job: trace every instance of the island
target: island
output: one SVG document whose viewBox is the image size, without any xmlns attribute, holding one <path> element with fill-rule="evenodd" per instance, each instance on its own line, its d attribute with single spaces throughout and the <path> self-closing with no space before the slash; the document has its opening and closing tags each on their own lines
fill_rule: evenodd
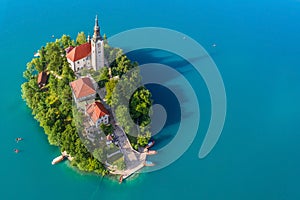
<svg viewBox="0 0 300 200">
<path fill-rule="evenodd" d="M 66 35 L 41 47 L 34 55 L 33 59 L 28 63 L 23 75 L 26 80 L 22 85 L 22 97 L 31 110 L 34 117 L 39 123 L 48 137 L 49 144 L 59 147 L 62 155 L 52 161 L 53 165 L 65 158 L 70 159 L 70 165 L 75 167 L 82 171 L 105 175 L 112 174 L 120 176 L 121 181 L 146 165 L 151 166 L 151 162 L 146 161 L 147 155 L 156 153 L 147 149 L 155 142 L 150 142 L 151 134 L 149 126 L 151 120 L 150 116 L 152 103 L 151 92 L 143 86 L 139 87 L 141 80 L 138 64 L 129 60 L 123 53 L 121 49 L 109 46 L 106 36 L 101 36 L 97 16 L 96 16 L 93 36 L 86 36 L 84 32 L 78 33 L 76 40 L 72 40 L 70 36 Z M 137 88 L 133 94 L 128 94 L 126 88 Z"/>
</svg>

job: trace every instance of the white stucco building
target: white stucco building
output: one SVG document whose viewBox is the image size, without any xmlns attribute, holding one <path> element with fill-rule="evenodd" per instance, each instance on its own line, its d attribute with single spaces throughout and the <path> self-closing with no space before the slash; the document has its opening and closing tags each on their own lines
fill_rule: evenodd
<svg viewBox="0 0 300 200">
<path fill-rule="evenodd" d="M 104 67 L 105 60 L 104 59 L 104 43 L 102 38 L 100 34 L 100 28 L 98 24 L 98 20 L 97 15 L 95 19 L 94 33 L 92 38 L 88 37 L 88 42 L 75 47 L 67 53 L 66 57 L 70 66 L 74 72 L 75 72 L 83 68 L 92 68 L 96 71 Z"/>
<path fill-rule="evenodd" d="M 86 113 L 90 118 L 90 119 L 95 126 L 98 127 L 103 123 L 104 124 L 108 124 L 109 122 L 109 114 L 105 107 L 98 101 L 94 101 L 96 102 L 87 105 L 86 108 Z"/>
</svg>

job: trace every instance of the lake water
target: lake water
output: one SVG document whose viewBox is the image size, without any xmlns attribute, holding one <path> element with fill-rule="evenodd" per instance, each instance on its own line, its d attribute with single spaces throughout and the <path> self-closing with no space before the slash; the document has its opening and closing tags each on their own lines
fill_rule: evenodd
<svg viewBox="0 0 300 200">
<path fill-rule="evenodd" d="M 1 77 L 0 82 L 1 88 L 0 165 L 1 188 L 1 199 L 119 199 L 186 199 L 190 198 L 215 200 L 222 199 L 300 199 L 299 183 L 300 177 L 300 122 L 300 47 L 300 0 L 255 0 L 247 2 L 238 0 L 210 1 L 175 0 L 129 1 L 40 1 L 35 0 L 21 1 L 9 1 L 3 0 L 0 7 Z M 170 65 L 184 75 L 194 88 L 201 103 L 201 121 L 199 130 L 193 143 L 180 159 L 164 169 L 150 173 L 136 175 L 120 185 L 115 180 L 79 173 L 68 167 L 67 162 L 52 167 L 51 160 L 60 153 L 57 148 L 49 145 L 46 137 L 21 98 L 20 86 L 24 80 L 22 74 L 27 62 L 31 60 L 34 52 L 47 42 L 52 40 L 51 35 L 58 37 L 65 33 L 75 37 L 80 30 L 92 34 L 95 14 L 98 14 L 102 33 L 110 36 L 132 28 L 151 26 L 169 28 L 183 33 L 193 38 L 205 48 L 217 64 L 225 85 L 227 97 L 227 116 L 223 132 L 213 151 L 204 159 L 198 159 L 198 152 L 210 121 L 210 101 L 207 89 L 202 79 L 192 71 L 184 70 L 192 67 L 186 63 L 183 66 L 179 57 L 166 52 L 145 50 L 131 53 L 129 57 L 143 63 L 156 62 Z M 178 103 L 167 89 L 157 86 L 150 86 L 155 102 L 165 105 L 169 115 L 167 123 L 163 130 L 155 136 L 157 142 L 156 149 L 160 149 L 172 140 L 177 129 L 180 117 Z M 24 141 L 16 143 L 15 137 L 23 137 Z M 14 147 L 20 149 L 19 155 L 13 152 Z M 217 48 L 211 48 L 213 43 L 217 44 Z"/>
</svg>

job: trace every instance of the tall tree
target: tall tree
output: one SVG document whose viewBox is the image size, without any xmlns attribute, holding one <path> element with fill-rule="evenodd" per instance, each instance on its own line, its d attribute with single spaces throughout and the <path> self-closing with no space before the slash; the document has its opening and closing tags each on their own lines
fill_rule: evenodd
<svg viewBox="0 0 300 200">
<path fill-rule="evenodd" d="M 79 45 L 83 44 L 87 42 L 86 40 L 86 36 L 85 36 L 84 32 L 79 32 L 81 33 L 78 33 L 76 40 L 76 44 Z"/>
<path fill-rule="evenodd" d="M 64 34 L 61 38 L 61 43 L 64 49 L 70 46 L 75 46 L 74 41 L 72 40 L 70 36 Z"/>
</svg>

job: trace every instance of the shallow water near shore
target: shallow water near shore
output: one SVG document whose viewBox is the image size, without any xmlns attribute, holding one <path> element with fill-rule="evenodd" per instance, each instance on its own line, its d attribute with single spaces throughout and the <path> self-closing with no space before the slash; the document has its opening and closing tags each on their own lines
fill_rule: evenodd
<svg viewBox="0 0 300 200">
<path fill-rule="evenodd" d="M 300 144 L 300 114 L 300 2 L 295 0 L 284 0 L 272 1 L 268 0 L 245 2 L 235 0 L 215 1 L 179 1 L 107 1 L 43 1 L 29 0 L 24 2 L 14 1 L 3 1 L 0 7 L 1 74 L 1 98 L 0 155 L 1 161 L 0 170 L 1 184 L 0 191 L 2 199 L 79 199 L 131 199 L 185 199 L 189 198 L 214 200 L 225 199 L 275 199 L 300 199 L 299 183 L 300 177 Z M 74 38 L 80 30 L 92 34 L 95 14 L 98 14 L 102 34 L 106 33 L 108 37 L 131 28 L 155 26 L 169 28 L 183 33 L 193 38 L 205 48 L 217 64 L 226 88 L 228 111 L 223 133 L 213 151 L 204 159 L 198 159 L 198 153 L 210 120 L 210 98 L 203 79 L 194 72 L 193 67 L 179 57 L 168 52 L 145 50 L 133 52 L 128 55 L 132 60 L 137 60 L 140 64 L 156 62 L 171 66 L 184 75 L 194 88 L 199 99 L 201 114 L 200 128 L 193 143 L 180 159 L 163 169 L 155 172 L 135 175 L 120 185 L 117 181 L 93 175 L 82 174 L 69 167 L 66 162 L 51 166 L 51 160 L 59 154 L 58 148 L 48 145 L 46 136 L 21 98 L 20 86 L 24 81 L 22 74 L 33 53 L 48 41 L 53 41 L 52 36 L 59 37 L 66 32 Z M 168 113 L 167 123 L 163 130 L 155 136 L 156 142 L 154 149 L 159 149 L 166 145 L 173 139 L 178 128 L 180 117 L 178 103 L 169 91 L 156 85 L 149 85 L 155 102 L 166 106 Z M 24 141 L 14 142 L 16 137 L 23 137 Z M 14 154 L 14 148 L 20 149 L 20 153 Z M 184 96 L 185 88 L 180 88 Z M 214 42 L 217 46 L 211 47 Z"/>
</svg>

